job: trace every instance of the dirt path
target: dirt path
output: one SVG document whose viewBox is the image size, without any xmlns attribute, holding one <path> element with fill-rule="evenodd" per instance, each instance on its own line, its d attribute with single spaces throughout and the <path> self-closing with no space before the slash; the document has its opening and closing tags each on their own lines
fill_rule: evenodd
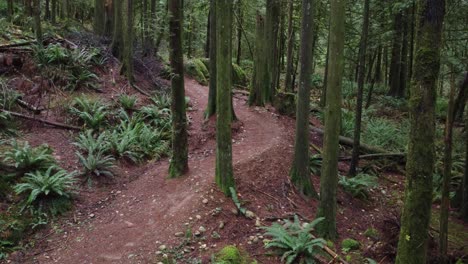
<svg viewBox="0 0 468 264">
<path fill-rule="evenodd" d="M 202 124 L 202 114 L 207 101 L 208 88 L 200 85 L 191 79 L 186 79 L 186 93 L 191 99 L 193 110 L 188 113 L 191 121 L 189 163 L 190 171 L 185 178 L 174 180 L 167 180 L 168 161 L 159 162 L 146 166 L 138 179 L 126 185 L 126 189 L 113 191 L 110 195 L 114 198 L 103 206 L 95 205 L 99 209 L 85 218 L 85 221 L 63 228 L 61 232 L 56 232 L 48 238 L 48 249 L 31 262 L 46 263 L 149 263 L 155 262 L 155 253 L 161 244 L 171 245 L 180 240 L 173 234 L 186 231 L 185 223 L 203 210 L 207 210 L 208 205 L 202 202 L 205 198 L 212 204 L 213 197 L 206 194 L 213 190 L 215 155 L 215 144 L 212 124 Z M 241 123 L 233 140 L 233 158 L 235 174 L 240 174 L 250 169 L 242 165 L 266 152 L 273 146 L 291 143 L 281 139 L 288 133 L 279 122 L 276 115 L 262 109 L 253 109 L 246 106 L 245 101 L 240 99 L 234 99 L 235 111 Z M 264 167 L 271 164 L 263 164 Z M 251 175 L 252 179 L 257 175 Z"/>
</svg>

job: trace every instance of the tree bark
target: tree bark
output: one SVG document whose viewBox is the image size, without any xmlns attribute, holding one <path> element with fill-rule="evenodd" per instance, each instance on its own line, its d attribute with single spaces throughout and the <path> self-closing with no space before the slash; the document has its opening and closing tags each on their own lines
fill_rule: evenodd
<svg viewBox="0 0 468 264">
<path fill-rule="evenodd" d="M 122 58 L 123 46 L 123 2 L 121 1 L 115 1 L 113 8 L 114 10 L 114 20 L 113 39 L 111 44 L 111 48 L 112 54 L 116 57 L 120 59 Z"/>
<path fill-rule="evenodd" d="M 105 32 L 105 23 L 106 19 L 105 14 L 105 1 L 103 0 L 95 0 L 94 13 L 94 32 L 99 35 L 103 36 Z"/>
<path fill-rule="evenodd" d="M 51 21 L 52 23 L 56 23 L 57 9 L 57 0 L 50 0 L 52 1 L 51 4 Z"/>
<path fill-rule="evenodd" d="M 426 263 L 428 231 L 431 214 L 433 174 L 435 159 L 435 116 L 436 82 L 439 72 L 442 28 L 445 12 L 445 0 L 418 0 L 418 12 L 414 71 L 411 89 L 411 96 L 409 108 L 411 129 L 408 150 L 408 158 L 406 168 L 407 174 L 405 192 L 405 200 L 401 220 L 401 227 L 396 260 L 396 264 L 419 263 Z"/>
<path fill-rule="evenodd" d="M 355 117 L 354 140 L 353 150 L 352 155 L 352 159 L 350 164 L 349 175 L 354 177 L 356 174 L 359 161 L 361 134 L 362 112 L 363 102 L 363 96 L 365 80 L 365 59 L 367 51 L 367 46 L 369 26 L 369 12 L 370 0 L 365 0 L 364 9 L 364 19 L 363 23 L 361 36 L 360 47 L 361 52 L 359 60 L 358 81 L 358 87 Z"/>
<path fill-rule="evenodd" d="M 169 0 L 170 24 L 169 22 L 170 38 L 170 61 L 172 72 L 171 84 L 172 98 L 171 110 L 173 115 L 172 124 L 172 156 L 169 169 L 169 176 L 173 178 L 181 176 L 188 171 L 188 138 L 187 129 L 186 108 L 185 97 L 183 56 L 182 35 L 183 28 L 182 27 L 183 11 L 180 0 Z"/>
<path fill-rule="evenodd" d="M 37 42 L 38 42 L 40 46 L 42 43 L 42 34 L 41 17 L 40 0 L 33 0 L 34 8 L 33 6 L 34 14 L 34 28 Z"/>
<path fill-rule="evenodd" d="M 267 71 L 265 55 L 265 25 L 264 18 L 257 12 L 256 29 L 255 57 L 254 64 L 254 71 L 252 81 L 251 89 L 249 97 L 249 105 L 264 106 L 265 102 L 265 93 L 267 82 Z"/>
<path fill-rule="evenodd" d="M 13 0 L 7 0 L 7 17 L 8 21 L 12 22 L 13 17 L 14 13 L 14 4 Z"/>
<path fill-rule="evenodd" d="M 292 78 L 293 72 L 293 61 L 294 39 L 295 41 L 294 33 L 295 35 L 293 24 L 294 4 L 294 0 L 289 0 L 288 9 L 288 34 L 287 55 L 285 83 L 285 87 L 287 92 L 292 92 L 293 90 Z"/>
<path fill-rule="evenodd" d="M 216 150 L 216 172 L 215 181 L 225 195 L 229 195 L 231 187 L 235 188 L 235 183 L 233 175 L 231 134 L 232 106 L 231 92 L 232 84 L 232 22 L 233 12 L 232 1 L 228 0 L 216 0 L 216 46 L 217 54 L 216 58 L 217 74 L 217 107 L 216 140 L 217 145 Z"/>
<path fill-rule="evenodd" d="M 216 28 L 216 0 L 210 0 L 210 27 L 209 25 L 210 32 L 209 37 L 210 35 L 209 44 L 210 47 L 209 52 L 209 69 L 210 73 L 208 103 L 207 108 L 205 111 L 205 120 L 216 114 L 216 93 L 217 87 L 216 89 L 217 77 L 217 69 L 216 64 L 217 60 L 216 56 L 217 52 L 216 45 L 216 35 L 217 37 Z"/>
<path fill-rule="evenodd" d="M 125 16 L 123 16 L 124 20 L 123 45 L 123 65 L 122 69 L 129 82 L 133 83 L 133 39 L 134 41 L 133 34 L 133 0 L 125 0 L 124 2 L 125 8 L 124 12 Z"/>
<path fill-rule="evenodd" d="M 241 64 L 242 44 L 242 28 L 243 18 L 242 5 L 242 1 L 240 0 L 238 0 L 237 5 L 238 18 L 237 25 L 237 45 L 236 62 L 239 66 Z"/>
<path fill-rule="evenodd" d="M 320 186 L 320 202 L 318 210 L 317 217 L 325 217 L 324 221 L 320 222 L 317 228 L 318 233 L 323 237 L 327 239 L 337 239 L 336 218 L 337 205 L 336 202 L 336 196 L 338 180 L 338 164 L 339 142 L 339 135 L 341 119 L 341 103 L 342 97 L 341 92 L 343 69 L 344 71 L 344 45 L 345 23 L 345 0 L 331 0 L 331 11 L 330 15 L 332 18 L 330 22 L 330 41 L 329 68 L 329 76 L 327 86 L 327 95 L 325 115 L 325 131 L 323 145 L 323 159 Z"/>
<path fill-rule="evenodd" d="M 267 89 L 265 93 L 265 100 L 269 103 L 273 102 L 274 97 L 276 89 L 276 76 L 278 73 L 279 69 L 277 69 L 278 51 L 278 30 L 280 11 L 280 4 L 279 0 L 267 0 L 265 24 L 266 46 L 266 54 L 269 54 L 266 61 L 267 65 L 268 79 L 268 86 L 265 86 Z"/>
<path fill-rule="evenodd" d="M 403 26 L 402 21 L 403 16 L 401 11 L 399 11 L 395 14 L 394 21 L 394 32 L 392 50 L 391 57 L 390 72 L 389 81 L 390 89 L 388 94 L 391 96 L 397 97 L 400 86 L 401 57 L 402 39 L 403 30 L 402 29 Z"/>
<path fill-rule="evenodd" d="M 468 131 L 465 131 L 465 143 L 466 147 L 465 154 L 465 169 L 464 176 L 462 184 L 462 204 L 460 210 L 460 215 L 463 221 L 466 223 L 468 222 Z M 468 115 L 466 115 L 465 118 L 465 127 L 468 127 Z"/>
<path fill-rule="evenodd" d="M 318 198 L 318 195 L 312 183 L 309 167 L 309 125 L 310 91 L 312 87 L 313 61 L 313 57 L 314 19 L 314 4 L 313 0 L 303 0 L 302 5 L 302 20 L 300 56 L 300 80 L 299 84 L 296 117 L 296 128 L 294 158 L 290 174 L 292 183 L 296 186 L 300 193 L 309 197 Z"/>
</svg>

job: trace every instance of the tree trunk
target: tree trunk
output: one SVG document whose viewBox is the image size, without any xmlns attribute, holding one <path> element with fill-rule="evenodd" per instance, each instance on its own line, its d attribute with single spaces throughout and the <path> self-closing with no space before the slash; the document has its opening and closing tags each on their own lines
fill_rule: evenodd
<svg viewBox="0 0 468 264">
<path fill-rule="evenodd" d="M 216 0 L 210 0 L 210 27 L 209 25 L 210 32 L 209 47 L 210 45 L 209 54 L 209 69 L 210 73 L 208 103 L 207 108 L 205 111 L 205 118 L 207 119 L 216 114 L 216 95 L 217 87 L 216 89 L 217 77 L 217 70 L 216 63 L 217 61 L 216 56 L 217 52 L 216 45 L 217 44 L 216 39 L 217 34 L 216 33 Z"/>
<path fill-rule="evenodd" d="M 465 143 L 466 147 L 465 154 L 465 169 L 464 176 L 462 184 L 462 204 L 460 210 L 460 215 L 463 221 L 466 223 L 468 222 L 468 131 L 465 131 Z M 468 127 L 468 115 L 466 115 L 465 118 L 465 127 Z"/>
<path fill-rule="evenodd" d="M 389 81 L 390 89 L 388 94 L 391 96 L 397 97 L 400 86 L 401 57 L 402 41 L 403 29 L 402 31 L 403 23 L 402 25 L 403 16 L 401 11 L 398 11 L 394 18 L 394 32 L 392 50 L 391 57 L 390 72 Z"/>
<path fill-rule="evenodd" d="M 265 52 L 265 23 L 263 17 L 257 12 L 256 33 L 255 53 L 254 70 L 250 94 L 249 95 L 249 105 L 264 106 L 265 102 L 265 96 L 264 91 L 266 90 L 267 80 L 267 72 Z"/>
<path fill-rule="evenodd" d="M 325 114 L 325 131 L 323 145 L 323 158 L 320 188 L 320 202 L 317 216 L 326 218 L 317 227 L 318 234 L 327 239 L 336 239 L 337 235 L 336 224 L 336 213 L 337 207 L 336 200 L 336 196 L 338 180 L 338 165 L 339 143 L 339 137 L 341 118 L 341 92 L 342 78 L 344 66 L 344 45 L 345 23 L 345 0 L 331 0 L 331 9 L 330 32 L 329 74 L 327 86 L 327 95 Z"/>
<path fill-rule="evenodd" d="M 293 59 L 294 41 L 295 40 L 294 33 L 295 35 L 293 24 L 294 4 L 294 0 L 289 0 L 288 9 L 288 34 L 287 55 L 286 75 L 285 78 L 285 87 L 287 92 L 292 92 L 293 90 L 292 78 L 293 72 L 293 63 L 294 57 Z"/>
<path fill-rule="evenodd" d="M 94 32 L 99 35 L 103 36 L 105 33 L 105 24 L 106 20 L 105 13 L 105 0 L 95 0 L 94 13 Z"/>
<path fill-rule="evenodd" d="M 232 109 L 231 93 L 232 81 L 232 22 L 233 12 L 232 1 L 228 0 L 216 0 L 216 46 L 217 54 L 216 58 L 217 74 L 217 112 L 216 135 L 216 172 L 215 181 L 225 195 L 229 195 L 230 192 L 229 187 L 235 187 L 235 182 L 233 177 L 231 131 Z"/>
<path fill-rule="evenodd" d="M 34 14 L 34 28 L 37 42 L 41 45 L 42 43 L 42 32 L 41 21 L 41 17 L 40 0 L 33 0 L 33 2 L 34 8 L 33 6 Z"/>
<path fill-rule="evenodd" d="M 14 4 L 13 0 L 8 0 L 7 3 L 7 17 L 8 21 L 12 22 L 13 17 L 14 13 Z"/>
<path fill-rule="evenodd" d="M 61 18 L 64 19 L 68 19 L 69 11 L 69 9 L 68 0 L 62 0 L 61 13 Z"/>
<path fill-rule="evenodd" d="M 298 98 L 296 114 L 296 129 L 294 159 L 290 174 L 292 183 L 296 186 L 300 193 L 310 197 L 319 198 L 312 183 L 309 167 L 309 125 L 310 91 L 312 87 L 312 77 L 313 71 L 312 67 L 313 57 L 314 19 L 314 4 L 313 0 L 303 0 L 302 7 L 302 20 L 300 56 L 300 79 L 298 91 Z"/>
<path fill-rule="evenodd" d="M 454 68 L 452 71 L 450 78 L 450 88 L 449 101 L 448 106 L 444 141 L 445 145 L 444 152 L 444 165 L 443 176 L 442 193 L 440 213 L 439 248 L 439 252 L 441 259 L 444 263 L 447 263 L 448 235 L 448 223 L 450 200 L 450 188 L 452 165 L 452 148 L 453 136 L 454 110 L 454 100 L 456 85 Z"/>
<path fill-rule="evenodd" d="M 172 127 L 172 156 L 169 169 L 169 177 L 173 178 L 181 176 L 188 171 L 188 137 L 187 130 L 186 107 L 185 98 L 184 75 L 183 50 L 182 43 L 182 27 L 183 11 L 180 0 L 169 0 L 170 24 L 169 22 L 170 32 L 170 61 L 172 73 L 171 83 L 172 99 L 171 109 L 173 114 Z"/>
<path fill-rule="evenodd" d="M 461 121 L 465 110 L 467 99 L 468 101 L 468 72 L 464 72 L 464 78 L 460 85 L 460 88 L 457 96 L 455 102 L 455 109 L 454 107 L 455 115 L 455 120 L 457 120 Z"/>
<path fill-rule="evenodd" d="M 405 93 L 407 92 L 407 82 L 408 48 L 408 18 L 409 10 L 407 9 L 403 11 L 402 26 L 403 26 L 402 43 L 401 56 L 400 75 L 400 82 L 399 80 L 400 85 L 398 90 L 397 91 L 397 97 L 401 98 L 405 97 Z"/>
<path fill-rule="evenodd" d="M 381 71 L 382 49 L 382 46 L 380 45 L 379 44 L 377 58 L 376 67 L 375 71 L 374 76 L 371 81 L 370 87 L 369 89 L 365 107 L 366 109 L 370 107 L 372 100 L 373 89 L 376 82 L 380 84 L 382 80 Z"/>
<path fill-rule="evenodd" d="M 116 57 L 120 59 L 122 58 L 123 46 L 123 2 L 121 1 L 115 1 L 115 3 L 113 7 L 114 9 L 114 20 L 113 39 L 111 44 L 111 48 L 112 54 Z"/>
<path fill-rule="evenodd" d="M 327 41 L 326 59 L 325 66 L 324 80 L 320 102 L 320 106 L 323 108 L 326 106 L 327 90 L 329 74 L 329 60 L 330 42 L 330 34 L 328 34 Z"/>
<path fill-rule="evenodd" d="M 445 13 L 445 1 L 418 0 L 418 20 L 416 37 L 415 61 L 409 109 L 411 126 L 406 169 L 407 173 L 404 206 L 402 211 L 400 235 L 396 260 L 396 264 L 419 263 L 426 263 L 428 231 L 431 214 L 432 194 L 432 178 L 435 159 L 435 117 L 436 83 L 439 74 L 442 27 Z"/>
<path fill-rule="evenodd" d="M 45 18 L 46 20 L 50 20 L 50 0 L 46 0 L 45 3 Z"/>
<path fill-rule="evenodd" d="M 159 50 L 160 44 L 163 38 L 165 30 L 164 25 L 164 22 L 166 20 L 168 11 L 168 1 L 170 0 L 166 0 L 166 4 L 165 11 L 164 15 L 161 21 L 161 23 L 162 25 L 160 25 L 158 35 L 157 33 L 157 37 L 155 45 L 155 54 L 157 54 Z"/>
<path fill-rule="evenodd" d="M 208 13 L 207 24 L 206 34 L 205 51 L 205 58 L 209 58 L 210 56 L 210 37 L 211 32 L 210 28 L 211 22 L 211 6 L 210 9 Z M 211 4 L 211 1 L 210 2 Z"/>
<path fill-rule="evenodd" d="M 133 0 L 125 0 L 125 10 L 123 18 L 124 22 L 123 39 L 123 65 L 122 69 L 129 82 L 133 83 L 133 39 L 134 41 L 133 34 Z"/>
<path fill-rule="evenodd" d="M 238 0 L 237 5 L 238 18 L 237 29 L 237 53 L 236 62 L 239 66 L 241 62 L 242 46 L 242 40 L 241 42 L 242 32 L 243 15 L 242 8 L 242 1 L 240 0 Z"/>
<path fill-rule="evenodd" d="M 365 80 L 365 59 L 367 50 L 367 46 L 369 26 L 369 10 L 370 0 L 365 0 L 364 9 L 364 19 L 362 28 L 362 32 L 360 44 L 360 48 L 361 52 L 359 60 L 358 83 L 358 87 L 356 109 L 355 119 L 354 136 L 354 142 L 352 155 L 352 159 L 350 165 L 349 176 L 356 176 L 359 159 L 361 135 L 362 112 L 363 100 L 363 96 Z"/>
<path fill-rule="evenodd" d="M 269 76 L 268 81 L 268 86 L 265 86 L 267 89 L 265 93 L 265 100 L 270 103 L 273 102 L 273 98 L 275 93 L 276 87 L 276 76 L 278 73 L 277 65 L 278 51 L 278 31 L 280 11 L 280 4 L 279 0 L 267 0 L 265 27 L 266 43 L 265 41 L 266 49 L 266 54 L 269 54 L 266 61 L 267 65 L 267 71 Z"/>
<path fill-rule="evenodd" d="M 52 23 L 56 23 L 57 9 L 57 0 L 50 0 L 52 1 L 51 4 L 51 21 Z"/>
</svg>

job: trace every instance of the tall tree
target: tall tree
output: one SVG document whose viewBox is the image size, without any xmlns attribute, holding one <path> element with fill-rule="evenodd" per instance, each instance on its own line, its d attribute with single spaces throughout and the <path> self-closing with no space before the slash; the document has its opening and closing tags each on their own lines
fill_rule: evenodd
<svg viewBox="0 0 468 264">
<path fill-rule="evenodd" d="M 123 44 L 123 21 L 122 21 L 124 17 L 123 14 L 123 2 L 121 1 L 115 1 L 114 6 L 113 4 L 114 14 L 114 20 L 113 37 L 111 45 L 111 50 L 113 55 L 118 58 L 122 58 Z"/>
<path fill-rule="evenodd" d="M 57 0 L 52 0 L 51 5 L 51 21 L 52 23 L 56 23 L 57 9 Z"/>
<path fill-rule="evenodd" d="M 133 44 L 134 40 L 133 35 L 134 30 L 133 25 L 133 0 L 125 0 L 124 3 L 125 10 L 123 18 L 124 23 L 123 38 L 123 56 L 122 54 L 123 61 L 123 65 L 122 69 L 129 82 L 133 83 Z"/>
<path fill-rule="evenodd" d="M 236 62 L 239 66 L 241 61 L 242 47 L 242 38 L 241 40 L 242 34 L 243 12 L 243 9 L 242 0 L 238 0 L 237 3 L 237 19 L 238 17 L 237 26 L 237 43 Z"/>
<path fill-rule="evenodd" d="M 465 146 L 466 144 L 465 153 L 465 168 L 464 175 L 462 183 L 462 204 L 460 210 L 460 215 L 464 222 L 468 222 L 468 130 L 466 131 L 465 132 Z M 465 127 L 468 127 L 468 113 L 465 117 Z"/>
<path fill-rule="evenodd" d="M 105 31 L 106 16 L 105 15 L 105 0 L 95 0 L 94 11 L 94 32 L 99 35 L 104 35 Z"/>
<path fill-rule="evenodd" d="M 265 98 L 266 102 L 272 102 L 277 87 L 276 86 L 277 74 L 279 74 L 279 70 L 277 62 L 279 57 L 278 40 L 278 33 L 280 14 L 280 0 L 267 0 L 266 3 L 267 4 L 266 8 L 265 29 L 266 41 L 265 43 L 266 53 L 268 56 L 266 60 L 267 65 L 268 81 L 268 85 L 264 87 L 267 89 L 265 93 Z"/>
<path fill-rule="evenodd" d="M 414 69 L 410 95 L 409 113 L 410 117 L 410 136 L 406 169 L 407 173 L 406 178 L 405 200 L 401 220 L 401 227 L 396 260 L 396 264 L 419 263 L 426 263 L 428 230 L 431 214 L 432 192 L 432 178 L 435 159 L 434 147 L 435 135 L 435 114 L 436 82 L 439 73 L 442 27 L 445 14 L 445 0 L 417 0 L 418 12 Z"/>
<path fill-rule="evenodd" d="M 288 91 L 293 91 L 292 74 L 293 76 L 293 54 L 295 35 L 293 24 L 294 4 L 294 0 L 289 0 L 288 7 L 288 26 L 287 49 L 287 55 L 285 83 L 285 90 Z"/>
<path fill-rule="evenodd" d="M 13 0 L 7 0 L 7 17 L 10 22 L 12 21 L 14 12 L 14 4 Z"/>
<path fill-rule="evenodd" d="M 309 129 L 310 95 L 310 91 L 312 87 L 313 61 L 313 54 L 314 22 L 314 4 L 313 0 L 303 0 L 302 5 L 302 23 L 301 36 L 300 59 L 300 77 L 298 93 L 298 98 L 296 114 L 296 131 L 295 144 L 294 159 L 290 174 L 291 174 L 291 180 L 301 193 L 310 197 L 318 198 L 318 194 L 315 190 L 310 177 L 309 162 Z"/>
<path fill-rule="evenodd" d="M 183 11 L 180 0 L 170 0 L 169 4 L 170 20 L 169 24 L 170 32 L 170 60 L 172 72 L 171 84 L 172 90 L 172 102 L 171 109 L 173 114 L 172 127 L 172 156 L 169 171 L 169 176 L 172 178 L 182 176 L 188 169 L 188 141 L 185 96 L 184 79 L 182 36 L 182 27 Z"/>
<path fill-rule="evenodd" d="M 250 92 L 249 97 L 249 105 L 264 106 L 265 102 L 265 92 L 268 88 L 264 86 L 268 86 L 268 75 L 266 62 L 265 49 L 265 25 L 264 18 L 257 12 L 256 27 L 255 55 L 254 62 L 254 71 L 252 79 L 252 83 Z"/>
<path fill-rule="evenodd" d="M 40 0 L 33 0 L 33 4 L 34 20 L 34 28 L 37 41 L 37 42 L 41 44 L 42 42 L 42 34 L 41 17 Z"/>
<path fill-rule="evenodd" d="M 394 17 L 394 31 L 392 48 L 390 70 L 389 83 L 390 87 L 389 94 L 391 96 L 397 97 L 400 93 L 401 69 L 401 64 L 402 56 L 401 52 L 402 46 L 403 24 L 403 11 L 398 10 Z"/>
<path fill-rule="evenodd" d="M 210 71 L 209 88 L 208 103 L 207 108 L 205 111 L 205 118 L 208 118 L 216 114 L 216 88 L 217 78 L 216 55 L 217 51 L 216 46 L 216 0 L 210 0 L 210 9 L 209 16 L 210 14 L 209 24 L 210 22 L 209 29 L 209 44 L 210 48 L 209 51 L 209 73 Z"/>
<path fill-rule="evenodd" d="M 367 51 L 367 46 L 369 26 L 369 18 L 370 0 L 365 0 L 364 7 L 364 16 L 361 35 L 360 46 L 361 53 L 359 58 L 358 81 L 358 89 L 356 103 L 355 125 L 354 130 L 354 141 L 353 146 L 352 159 L 350 165 L 349 175 L 354 176 L 356 175 L 359 159 L 360 148 L 361 134 L 362 113 L 363 101 L 363 97 L 365 77 L 365 59 Z"/>
<path fill-rule="evenodd" d="M 339 135 L 341 119 L 341 94 L 342 78 L 344 66 L 344 44 L 345 22 L 345 0 L 331 0 L 331 11 L 330 15 L 333 19 L 330 20 L 330 32 L 329 63 L 326 97 L 325 120 L 326 118 L 323 146 L 323 158 L 320 189 L 320 201 L 317 216 L 326 218 L 317 226 L 317 230 L 324 238 L 333 239 L 337 238 L 336 221 L 336 214 L 337 208 L 336 199 L 336 195 L 338 180 Z"/>
<path fill-rule="evenodd" d="M 232 156 L 231 130 L 232 110 L 231 98 L 232 76 L 232 26 L 233 8 L 231 0 L 216 0 L 216 41 L 217 91 L 217 109 L 216 140 L 217 144 L 216 151 L 216 174 L 215 179 L 217 184 L 224 193 L 228 196 L 230 187 L 235 187 L 235 183 L 233 175 Z"/>
</svg>

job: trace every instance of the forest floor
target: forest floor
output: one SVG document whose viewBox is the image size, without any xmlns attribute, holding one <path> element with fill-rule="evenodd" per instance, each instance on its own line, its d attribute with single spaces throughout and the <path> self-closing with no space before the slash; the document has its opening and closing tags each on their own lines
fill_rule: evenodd
<svg viewBox="0 0 468 264">
<path fill-rule="evenodd" d="M 168 179 L 168 159 L 135 165 L 120 161 L 114 180 L 82 187 L 75 201 L 74 209 L 34 235 L 25 251 L 12 253 L 7 262 L 14 263 L 157 263 L 164 260 L 166 256 L 181 263 L 209 263 L 212 255 L 226 245 L 237 245 L 260 263 L 281 263 L 278 257 L 264 249 L 264 231 L 260 228 L 282 219 L 291 219 L 296 213 L 303 222 L 314 219 L 318 201 L 308 200 L 296 193 L 289 180 L 289 174 L 293 153 L 295 122 L 293 118 L 279 115 L 273 108 L 248 107 L 246 95 L 234 94 L 234 109 L 239 120 L 233 124 L 233 163 L 238 195 L 244 207 L 253 212 L 256 217 L 250 218 L 240 215 L 231 199 L 220 192 L 214 183 L 215 157 L 215 119 L 204 121 L 203 116 L 208 97 L 208 88 L 189 78 L 185 78 L 186 95 L 190 98 L 189 119 L 189 173 L 180 179 Z M 404 176 L 398 172 L 384 172 L 379 177 L 379 185 L 371 189 L 367 200 L 357 199 L 339 187 L 337 221 L 340 238 L 331 248 L 352 263 L 365 263 L 365 257 L 373 258 L 379 263 L 391 263 L 395 253 L 399 230 L 398 212 L 401 207 L 404 188 Z M 30 122 L 23 122 L 23 138 L 35 146 L 45 143 L 53 148 L 55 157 L 64 169 L 73 170 L 78 168 L 73 139 L 76 135 L 67 131 L 46 127 Z M 111 101 L 121 92 L 138 94 L 124 84 L 124 80 L 115 76 L 118 69 L 115 63 L 109 69 L 100 71 L 103 92 L 95 95 Z M 360 251 L 341 252 L 341 240 L 351 238 L 361 242 Z M 468 227 L 452 218 L 451 233 L 468 233 Z M 466 242 L 468 238 L 463 237 L 450 245 L 452 251 L 467 251 Z M 316 146 L 322 146 L 321 135 L 311 132 L 310 140 Z M 150 81 L 141 74 L 136 77 L 138 86 L 145 88 Z M 339 167 L 341 174 L 345 175 L 348 168 L 347 162 L 340 162 Z M 315 188 L 319 190 L 319 176 L 314 175 L 313 180 Z M 114 89 L 115 85 L 109 85 L 116 80 L 126 88 Z M 50 113 L 60 120 L 60 113 Z M 312 123 L 319 125 L 319 121 L 312 117 Z"/>
</svg>

